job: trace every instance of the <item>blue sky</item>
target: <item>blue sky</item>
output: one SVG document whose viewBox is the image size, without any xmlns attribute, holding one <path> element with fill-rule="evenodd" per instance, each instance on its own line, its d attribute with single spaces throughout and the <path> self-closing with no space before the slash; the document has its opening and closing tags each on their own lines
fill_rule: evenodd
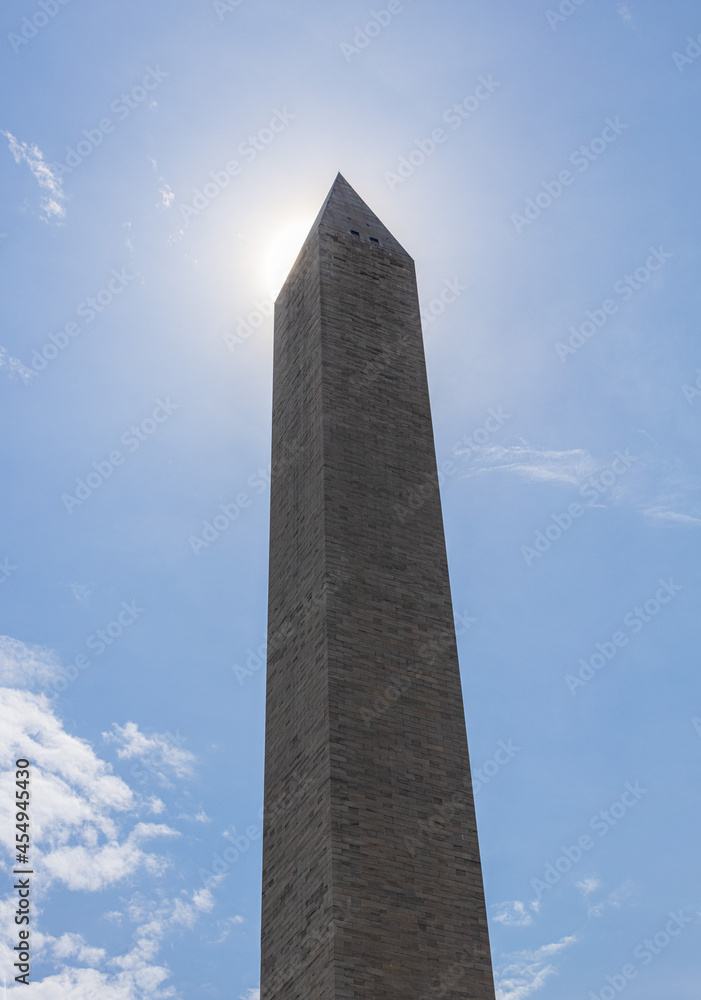
<svg viewBox="0 0 701 1000">
<path fill-rule="evenodd" d="M 698 108 L 701 91 L 701 11 L 692 2 L 396 2 L 390 5 L 255 2 L 26 2 L 2 10 L 1 215 L 3 476 L 1 565 L 3 725 L 2 844 L 10 863 L 12 765 L 20 753 L 33 761 L 33 983 L 23 997 L 122 1000 L 255 1000 L 259 979 L 264 682 L 272 340 L 271 301 L 339 169 L 417 261 L 438 460 L 452 463 L 442 493 L 461 664 L 499 1000 L 692 999 L 699 994 L 698 785 L 701 762 L 701 698 L 698 681 L 701 369 L 699 341 Z M 3 895 L 3 971 L 12 995 L 13 901 Z"/>
</svg>

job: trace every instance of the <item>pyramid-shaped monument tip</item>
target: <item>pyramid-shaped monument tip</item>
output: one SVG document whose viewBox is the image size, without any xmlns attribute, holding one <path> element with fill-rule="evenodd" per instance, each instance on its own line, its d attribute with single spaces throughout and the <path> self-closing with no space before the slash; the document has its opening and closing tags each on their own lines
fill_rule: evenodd
<svg viewBox="0 0 701 1000">
<path fill-rule="evenodd" d="M 320 230 L 344 236 L 359 241 L 358 246 L 374 246 L 409 259 L 413 259 L 384 224 L 363 200 L 339 171 L 302 246 L 296 260 L 301 260 L 306 249 Z M 283 286 L 283 291 L 292 275 L 291 271 Z"/>
<path fill-rule="evenodd" d="M 410 256 L 385 225 L 339 171 L 311 230 L 322 228 L 344 235 L 354 235 L 366 242 L 370 241 L 394 253 Z"/>
</svg>

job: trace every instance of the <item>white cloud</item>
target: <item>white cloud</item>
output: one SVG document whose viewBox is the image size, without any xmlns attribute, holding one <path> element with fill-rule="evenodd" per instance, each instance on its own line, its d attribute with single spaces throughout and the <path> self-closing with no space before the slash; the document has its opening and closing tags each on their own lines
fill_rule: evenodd
<svg viewBox="0 0 701 1000">
<path fill-rule="evenodd" d="M 92 592 L 93 587 L 93 583 L 83 584 L 77 583 L 69 584 L 73 595 L 77 602 L 84 605 L 88 600 Z"/>
<path fill-rule="evenodd" d="M 607 908 L 619 909 L 625 900 L 629 898 L 634 894 L 635 888 L 634 883 L 630 881 L 626 881 L 602 900 L 596 904 L 588 906 L 587 912 L 588 916 L 597 917 L 601 917 Z M 601 887 L 598 882 L 596 888 Z"/>
<path fill-rule="evenodd" d="M 61 677 L 60 660 L 53 651 L 43 647 L 26 645 L 20 641 L 7 636 L 0 636 L 0 685 L 24 689 L 37 687 L 42 688 Z"/>
<path fill-rule="evenodd" d="M 163 858 L 143 852 L 139 846 L 142 841 L 156 837 L 178 836 L 177 832 L 164 825 L 139 823 L 123 842 L 113 839 L 101 846 L 92 843 L 88 846 L 65 846 L 54 850 L 45 856 L 44 863 L 49 872 L 72 890 L 97 891 L 121 881 L 141 867 L 153 874 L 160 874 L 168 864 Z"/>
<path fill-rule="evenodd" d="M 175 196 L 169 185 L 161 178 L 160 181 L 159 193 L 161 197 L 160 201 L 157 203 L 157 207 L 161 209 L 167 209 L 171 208 L 174 201 Z"/>
<path fill-rule="evenodd" d="M 241 995 L 240 1000 L 260 1000 L 260 988 L 250 988 L 245 995 Z"/>
<path fill-rule="evenodd" d="M 213 895 L 209 889 L 200 889 L 194 891 L 190 899 L 183 897 L 176 899 L 173 904 L 173 910 L 169 919 L 171 923 L 193 927 L 201 914 L 210 912 L 214 909 L 215 903 Z"/>
<path fill-rule="evenodd" d="M 79 829 L 87 824 L 106 834 L 112 833 L 116 827 L 109 813 L 130 810 L 134 804 L 134 794 L 120 778 L 111 773 L 111 767 L 97 757 L 88 743 L 65 732 L 60 722 L 53 713 L 47 697 L 5 688 L 0 701 L 0 753 L 7 767 L 17 756 L 24 755 L 32 762 L 33 805 L 32 810 L 34 840 L 37 845 L 43 842 L 60 842 L 71 828 Z M 6 777 L 11 780 L 12 774 L 8 770 Z"/>
<path fill-rule="evenodd" d="M 0 778 L 0 842 L 11 856 L 15 853 L 10 811 L 14 760 L 21 755 L 31 760 L 32 830 L 32 863 L 41 871 L 46 888 L 54 878 L 71 889 L 95 891 L 119 881 L 143 867 L 150 872 L 162 871 L 166 860 L 143 850 L 142 843 L 154 837 L 173 836 L 176 832 L 165 826 L 139 823 L 125 836 L 116 820 L 136 811 L 138 802 L 129 786 L 97 755 L 89 743 L 66 732 L 45 695 L 17 689 L 18 685 L 46 684 L 60 675 L 60 662 L 51 650 L 28 646 L 10 637 L 1 637 L 0 648 L 0 710 L 0 760 L 3 769 Z"/>
<path fill-rule="evenodd" d="M 54 172 L 51 167 L 44 159 L 43 154 L 35 144 L 30 144 L 17 140 L 9 131 L 0 132 L 8 139 L 9 149 L 16 163 L 25 162 L 38 183 L 40 188 L 47 193 L 42 197 L 41 204 L 43 221 L 49 222 L 53 219 L 63 219 L 66 214 L 63 204 L 65 197 L 61 179 Z"/>
<path fill-rule="evenodd" d="M 10 378 L 19 378 L 26 384 L 33 378 L 38 374 L 25 366 L 19 359 L 9 355 L 7 351 L 4 347 L 0 347 L 0 368 L 7 368 Z"/>
<path fill-rule="evenodd" d="M 167 919 L 137 928 L 134 947 L 125 955 L 110 958 L 104 949 L 90 946 L 81 934 L 69 933 L 56 937 L 44 934 L 39 929 L 36 914 L 32 935 L 32 950 L 34 961 L 51 962 L 56 970 L 41 981 L 35 980 L 31 984 L 29 993 L 25 993 L 21 984 L 7 986 L 7 996 L 30 996 L 35 1000 L 93 1000 L 97 997 L 112 1000 L 167 1000 L 175 995 L 174 989 L 162 986 L 169 974 L 168 968 L 155 962 L 162 936 L 168 925 Z M 0 902 L 0 966 L 10 969 L 15 959 L 12 949 L 16 942 L 12 918 L 16 903 L 10 897 Z M 121 914 L 112 913 L 105 916 L 121 922 Z M 167 915 L 169 904 L 161 904 L 161 913 Z"/>
<path fill-rule="evenodd" d="M 657 506 L 644 509 L 645 516 L 654 521 L 667 521 L 690 527 L 697 527 L 701 525 L 701 517 L 697 517 L 689 514 L 685 514 L 678 511 L 671 510 L 663 506 Z"/>
<path fill-rule="evenodd" d="M 172 988 L 160 989 L 161 985 L 169 974 L 167 968 L 147 964 L 142 961 L 132 969 L 115 974 L 94 969 L 64 967 L 58 974 L 30 983 L 30 994 L 25 994 L 21 985 L 7 987 L 7 997 L 30 995 L 33 1000 L 82 1000 L 128 1000 L 167 1000 L 176 996 Z"/>
<path fill-rule="evenodd" d="M 596 877 L 592 876 L 586 878 L 581 881 L 576 883 L 576 887 L 580 889 L 585 897 L 589 895 L 596 890 L 601 887 L 601 881 Z"/>
<path fill-rule="evenodd" d="M 214 906 L 214 899 L 210 889 L 202 889 L 196 890 L 193 896 L 193 903 L 197 909 L 207 913 L 212 910 Z M 234 918 L 238 921 L 242 921 L 243 918 Z"/>
<path fill-rule="evenodd" d="M 576 936 L 569 936 L 558 942 L 543 946 L 535 951 L 523 950 L 508 956 L 495 970 L 497 1000 L 525 1000 L 544 985 L 551 976 L 557 974 L 557 970 L 552 963 L 552 958 L 577 940 Z"/>
<path fill-rule="evenodd" d="M 633 16 L 628 5 L 624 3 L 620 3 L 617 8 L 617 10 L 620 16 L 625 23 L 631 23 L 633 19 Z"/>
<path fill-rule="evenodd" d="M 167 787 L 171 785 L 166 771 L 170 770 L 177 778 L 187 778 L 193 775 L 193 763 L 195 759 L 192 753 L 180 747 L 187 739 L 176 734 L 164 733 L 154 733 L 147 735 L 139 730 L 138 726 L 132 722 L 127 722 L 123 727 L 113 723 L 113 731 L 102 733 L 104 741 L 118 744 L 117 756 L 121 759 L 139 759 L 142 765 Z"/>
<path fill-rule="evenodd" d="M 87 945 L 82 935 L 71 933 L 65 933 L 59 938 L 53 940 L 52 949 L 54 957 L 62 959 L 73 958 L 86 965 L 94 967 L 101 965 L 106 956 L 105 949 L 91 947 Z"/>
<path fill-rule="evenodd" d="M 668 446 L 652 439 L 643 431 L 639 431 L 642 436 L 650 440 L 649 457 L 642 465 L 640 482 L 636 487 L 636 506 L 650 522 L 659 526 L 697 528 L 701 525 L 701 480 L 696 470 L 689 467 L 688 456 L 680 454 Z"/>
<path fill-rule="evenodd" d="M 465 474 L 469 476 L 498 471 L 509 472 L 533 481 L 558 483 L 568 486 L 578 486 L 582 484 L 598 470 L 598 465 L 589 452 L 583 449 L 575 449 L 560 451 L 533 448 L 525 442 L 519 445 L 509 446 L 496 445 L 483 447 L 472 453 L 471 465 Z M 470 454 L 469 449 L 461 450 L 457 449 L 456 454 Z"/>
<path fill-rule="evenodd" d="M 549 483 L 576 490 L 583 505 L 593 507 L 606 507 L 614 504 L 628 506 L 652 521 L 698 528 L 701 524 L 701 508 L 698 477 L 687 470 L 686 461 L 677 456 L 661 455 L 655 443 L 633 453 L 628 449 L 619 449 L 603 461 L 596 459 L 586 449 L 552 450 L 535 448 L 522 440 L 518 445 L 500 445 L 484 446 L 475 450 L 456 448 L 456 455 L 465 454 L 470 461 L 462 473 L 463 478 L 486 475 L 497 472 L 512 474 L 534 483 Z"/>
<path fill-rule="evenodd" d="M 31 761 L 32 827 L 31 861 L 45 897 L 57 883 L 71 891 L 97 891 L 124 881 L 141 869 L 158 876 L 167 870 L 168 860 L 145 849 L 144 845 L 155 837 L 176 837 L 178 832 L 165 825 L 133 821 L 135 812 L 144 806 L 159 814 L 164 805 L 156 796 L 145 801 L 138 797 L 86 741 L 66 733 L 46 695 L 16 689 L 21 684 L 45 684 L 60 674 L 60 664 L 54 652 L 4 637 L 0 641 L 0 701 L 0 839 L 0 844 L 14 857 L 10 808 L 15 758 L 25 756 Z M 53 963 L 54 972 L 29 987 L 34 1000 L 134 1000 L 171 1000 L 176 991 L 166 983 L 170 970 L 157 959 L 165 934 L 189 929 L 216 907 L 211 890 L 199 888 L 168 899 L 161 888 L 154 901 L 136 897 L 123 909 L 104 913 L 104 919 L 117 925 L 135 923 L 134 945 L 128 953 L 111 957 L 103 947 L 94 947 L 80 934 L 65 933 L 56 938 L 41 932 L 41 910 L 36 910 L 31 949 L 37 960 Z M 0 901 L 0 966 L 12 968 L 14 937 L 12 917 L 16 903 L 10 895 Z M 133 724 L 117 731 L 127 756 L 143 737 L 150 748 L 153 737 L 144 737 Z M 175 758 L 178 772 L 189 769 L 191 756 L 180 750 Z M 22 984 L 7 986 L 8 998 Z"/>
<path fill-rule="evenodd" d="M 139 925 L 134 935 L 138 943 L 137 948 L 126 956 L 112 960 L 112 964 L 125 968 L 129 967 L 142 956 L 149 961 L 156 955 L 161 941 L 168 931 L 184 927 L 191 929 L 202 915 L 211 912 L 215 905 L 214 898 L 209 890 L 198 889 L 189 894 L 184 889 L 176 899 L 147 899 L 138 894 L 129 901 L 127 909 L 130 920 Z"/>
<path fill-rule="evenodd" d="M 112 773 L 110 765 L 98 758 L 88 743 L 65 732 L 45 696 L 3 687 L 0 691 L 0 754 L 6 769 L 0 777 L 0 841 L 9 853 L 13 851 L 9 810 L 13 774 L 10 768 L 16 756 L 25 755 L 32 763 L 32 806 L 33 862 L 48 883 L 55 878 L 71 889 L 95 891 L 122 880 L 142 867 L 153 874 L 162 871 L 166 863 L 164 859 L 142 849 L 143 842 L 155 837 L 174 836 L 176 832 L 164 825 L 138 823 L 125 837 L 116 818 L 136 810 L 137 799 L 123 780 Z"/>
<path fill-rule="evenodd" d="M 494 909 L 494 920 L 506 926 L 529 926 L 532 922 L 532 917 L 527 911 L 523 902 L 519 901 L 506 902 L 495 905 Z"/>
<path fill-rule="evenodd" d="M 242 925 L 245 921 L 243 917 L 239 915 L 237 915 L 219 922 L 218 926 L 221 928 L 221 933 L 219 937 L 211 942 L 216 945 L 223 943 L 229 936 L 232 930 L 236 927 Z"/>
<path fill-rule="evenodd" d="M 161 210 L 171 208 L 174 201 L 175 196 L 169 185 L 163 177 L 159 177 L 159 191 L 160 199 L 155 206 Z M 158 172 L 157 161 L 152 157 L 148 155 L 148 159 L 154 171 Z"/>
</svg>

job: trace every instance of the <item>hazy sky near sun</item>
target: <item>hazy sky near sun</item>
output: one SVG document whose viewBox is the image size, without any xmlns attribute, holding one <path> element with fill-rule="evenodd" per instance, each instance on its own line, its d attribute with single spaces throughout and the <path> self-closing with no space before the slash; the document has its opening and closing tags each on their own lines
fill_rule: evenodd
<svg viewBox="0 0 701 1000">
<path fill-rule="evenodd" d="M 622 975 L 628 1000 L 695 1000 L 699 995 L 698 784 L 701 768 L 701 696 L 698 683 L 701 370 L 699 335 L 699 100 L 701 96 L 701 10 L 690 0 L 542 0 L 351 2 L 29 0 L 2 8 L 0 125 L 3 468 L 0 574 L 3 769 L 19 755 L 33 759 L 35 900 L 31 998 L 254 1000 L 258 989 L 272 335 L 271 301 L 339 169 L 417 261 L 438 461 L 446 464 L 442 495 L 499 1000 L 611 1000 Z M 3 969 L 12 995 L 12 896 L 3 896 Z M 0 789 L 2 855 L 10 863 L 9 769 Z"/>
</svg>

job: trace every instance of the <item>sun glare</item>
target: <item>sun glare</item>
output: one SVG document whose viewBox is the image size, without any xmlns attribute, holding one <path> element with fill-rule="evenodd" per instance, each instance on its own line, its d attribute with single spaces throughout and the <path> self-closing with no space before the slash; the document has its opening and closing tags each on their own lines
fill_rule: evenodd
<svg viewBox="0 0 701 1000">
<path fill-rule="evenodd" d="M 314 215 L 306 215 L 297 218 L 285 224 L 277 230 L 269 244 L 264 261 L 265 271 L 264 278 L 270 297 L 275 300 L 293 264 L 314 221 Z"/>
</svg>

